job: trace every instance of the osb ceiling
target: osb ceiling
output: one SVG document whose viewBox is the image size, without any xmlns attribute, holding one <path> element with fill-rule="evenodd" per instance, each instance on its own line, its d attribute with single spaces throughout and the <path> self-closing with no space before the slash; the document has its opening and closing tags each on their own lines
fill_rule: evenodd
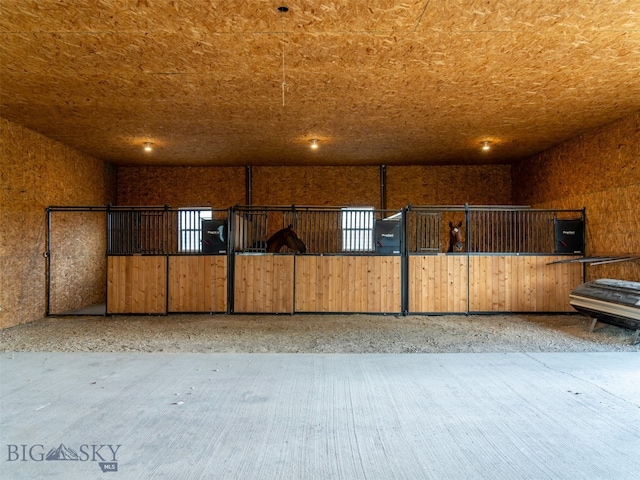
<svg viewBox="0 0 640 480">
<path fill-rule="evenodd" d="M 426 165 L 510 163 L 539 152 L 600 125 L 640 110 L 640 4 L 638 0 L 376 0 L 315 1 L 222 0 L 1 0 L 0 7 L 1 116 L 93 156 L 116 164 L 189 165 Z M 153 152 L 143 152 L 143 142 L 153 142 Z M 482 141 L 490 141 L 491 151 L 480 150 Z M 311 139 L 319 140 L 318 150 L 309 149 Z"/>
</svg>

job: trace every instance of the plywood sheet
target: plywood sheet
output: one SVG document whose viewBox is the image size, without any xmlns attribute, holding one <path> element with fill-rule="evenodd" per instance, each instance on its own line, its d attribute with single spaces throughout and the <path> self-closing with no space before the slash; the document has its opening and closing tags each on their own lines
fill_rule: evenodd
<svg viewBox="0 0 640 480">
<path fill-rule="evenodd" d="M 123 165 L 341 165 L 502 164 L 537 153 L 590 129 L 637 111 L 640 104 L 637 67 L 640 57 L 640 20 L 636 0 L 594 2 L 509 0 L 490 2 L 482 0 L 314 2 L 291 0 L 288 14 L 278 14 L 277 3 L 234 0 L 223 2 L 188 0 L 170 2 L 107 0 L 96 2 L 63 2 L 55 0 L 4 0 L 0 17 L 0 63 L 3 67 L 2 116 L 99 158 Z M 494 146 L 490 156 L 479 150 L 481 140 L 491 140 Z M 155 144 L 153 155 L 141 150 L 147 140 Z M 309 140 L 319 138 L 321 148 L 311 153 Z"/>
</svg>

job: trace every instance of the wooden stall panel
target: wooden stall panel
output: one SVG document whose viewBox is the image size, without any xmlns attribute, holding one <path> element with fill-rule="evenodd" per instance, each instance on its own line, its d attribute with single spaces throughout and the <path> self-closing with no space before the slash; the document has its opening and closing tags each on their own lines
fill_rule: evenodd
<svg viewBox="0 0 640 480">
<path fill-rule="evenodd" d="M 499 255 L 489 256 L 470 256 L 470 294 L 469 311 L 474 312 L 573 312 L 574 310 L 569 303 L 569 293 L 583 281 L 581 264 L 562 264 L 548 265 L 548 263 L 576 257 L 566 256 L 503 256 Z"/>
<path fill-rule="evenodd" d="M 169 256 L 168 312 L 227 312 L 227 257 L 220 255 Z"/>
<path fill-rule="evenodd" d="M 166 274 L 167 264 L 165 256 L 146 256 L 135 255 L 131 256 L 109 256 L 107 264 L 107 314 L 126 313 L 142 313 L 161 314 L 166 313 Z"/>
<path fill-rule="evenodd" d="M 411 255 L 409 259 L 409 275 L 408 288 L 410 313 L 463 313 L 467 311 L 468 280 L 467 255 Z"/>
<path fill-rule="evenodd" d="M 293 255 L 259 254 L 261 255 L 236 255 L 235 260 L 234 313 L 293 313 L 294 269 Z"/>
<path fill-rule="evenodd" d="M 399 256 L 297 256 L 296 263 L 295 312 L 336 312 L 401 313 L 401 260 Z"/>
</svg>

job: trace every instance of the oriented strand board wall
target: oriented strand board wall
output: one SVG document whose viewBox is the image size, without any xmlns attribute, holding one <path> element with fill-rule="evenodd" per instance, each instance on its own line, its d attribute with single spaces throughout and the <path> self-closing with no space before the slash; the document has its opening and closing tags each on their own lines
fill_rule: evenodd
<svg viewBox="0 0 640 480">
<path fill-rule="evenodd" d="M 226 208 L 233 205 L 245 203 L 245 167 L 119 167 L 117 176 L 118 182 L 118 205 L 152 206 L 163 205 L 168 205 L 174 208 L 189 206 L 211 206 L 217 208 Z"/>
<path fill-rule="evenodd" d="M 387 167 L 387 208 L 392 209 L 398 209 L 409 204 L 416 205 L 463 205 L 467 203 L 471 205 L 510 205 L 512 196 L 511 187 L 511 167 L 507 165 L 490 165 L 486 166 L 409 166 L 401 167 L 391 166 Z"/>
<path fill-rule="evenodd" d="M 106 212 L 73 212 L 57 211 L 52 213 L 51 221 L 50 282 L 50 300 L 49 311 L 51 315 L 61 314 L 77 308 L 104 303 L 106 270 L 105 254 L 106 248 Z"/>
<path fill-rule="evenodd" d="M 380 209 L 380 167 L 353 167 L 254 167 L 253 172 L 253 189 L 252 196 L 254 205 L 292 205 L 339 206 L 372 206 Z"/>
<path fill-rule="evenodd" d="M 587 217 L 586 246 L 586 255 L 603 254 L 640 254 L 640 217 L 639 213 L 640 197 L 640 112 L 584 134 L 555 148 L 523 161 L 513 168 L 514 199 L 518 203 L 529 204 L 541 208 L 586 208 Z M 605 266 L 587 267 L 587 280 L 605 277 L 636 281 L 640 281 L 640 261 L 616 263 Z"/>
<path fill-rule="evenodd" d="M 381 205 L 380 166 L 357 167 L 325 166 L 310 167 L 276 166 L 252 168 L 252 204 L 259 205 L 372 206 L 378 209 Z M 241 167 L 147 167 L 118 167 L 118 205 L 169 205 L 173 207 L 208 205 L 220 208 L 246 203 L 245 169 Z M 416 205 L 511 204 L 511 168 L 507 165 L 488 166 L 387 166 L 387 208 L 399 209 L 410 204 Z"/>
<path fill-rule="evenodd" d="M 46 249 L 46 207 L 52 205 L 102 205 L 115 201 L 115 172 L 109 165 L 67 147 L 21 126 L 0 118 L 0 137 L 2 146 L 0 152 L 0 242 L 0 327 L 6 327 L 42 318 L 46 308 L 46 263 L 43 254 Z M 59 290 L 62 294 L 56 300 L 61 308 L 73 309 L 96 300 L 95 284 L 101 283 L 104 295 L 105 256 L 85 255 L 70 256 L 62 267 L 68 273 L 64 278 L 66 287 Z M 65 234 L 73 238 L 75 225 L 70 224 Z M 105 235 L 103 231 L 83 230 L 83 234 Z M 89 237 L 88 245 L 98 244 Z M 96 280 L 101 276 L 102 282 Z"/>
</svg>

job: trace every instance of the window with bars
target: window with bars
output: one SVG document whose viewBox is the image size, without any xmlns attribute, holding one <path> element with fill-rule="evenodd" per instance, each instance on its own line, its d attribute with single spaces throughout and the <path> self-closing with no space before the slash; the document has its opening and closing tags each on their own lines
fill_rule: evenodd
<svg viewBox="0 0 640 480">
<path fill-rule="evenodd" d="M 342 250 L 350 252 L 366 252 L 374 250 L 373 238 L 374 220 L 374 212 L 372 207 L 364 207 L 360 208 L 343 208 L 341 213 L 342 219 Z"/>
<path fill-rule="evenodd" d="M 197 209 L 189 208 L 191 209 L 180 209 L 178 217 L 179 239 L 179 252 L 198 252 L 202 251 L 202 220 L 212 220 L 212 210 L 203 208 Z"/>
</svg>

